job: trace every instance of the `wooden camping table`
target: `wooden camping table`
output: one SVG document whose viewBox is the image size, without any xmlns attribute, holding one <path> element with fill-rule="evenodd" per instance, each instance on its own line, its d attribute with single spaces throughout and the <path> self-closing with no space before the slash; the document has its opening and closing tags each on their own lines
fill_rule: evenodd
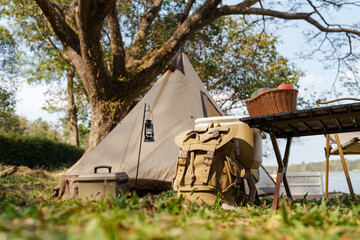
<svg viewBox="0 0 360 240">
<path fill-rule="evenodd" d="M 301 110 L 289 112 L 251 117 L 241 118 L 240 121 L 247 123 L 250 127 L 259 129 L 270 134 L 272 144 L 278 164 L 278 168 L 274 195 L 272 207 L 275 210 L 278 206 L 279 196 L 281 183 L 283 182 L 287 196 L 292 200 L 292 197 L 287 180 L 286 175 L 289 160 L 291 143 L 293 137 L 298 137 L 325 134 L 341 133 L 346 132 L 360 131 L 360 103 L 354 103 L 352 104 L 348 104 L 331 106 L 318 108 Z M 279 148 L 277 138 L 287 138 L 284 155 L 282 158 Z"/>
</svg>

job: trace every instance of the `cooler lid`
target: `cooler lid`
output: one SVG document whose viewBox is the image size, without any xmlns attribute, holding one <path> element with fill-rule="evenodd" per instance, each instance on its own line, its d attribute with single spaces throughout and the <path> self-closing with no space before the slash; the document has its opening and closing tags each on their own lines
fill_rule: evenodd
<svg viewBox="0 0 360 240">
<path fill-rule="evenodd" d="M 244 123 L 239 120 L 239 119 L 244 117 L 246 116 L 219 116 L 217 117 L 213 117 L 199 118 L 195 119 L 195 125 L 207 125 L 213 122 L 217 122 L 221 124 L 221 125 L 236 124 L 240 124 Z"/>
<path fill-rule="evenodd" d="M 85 174 L 79 175 L 76 179 L 76 181 L 80 182 L 83 181 L 100 181 L 104 180 L 123 181 L 127 182 L 129 178 L 127 174 L 124 172 L 114 172 L 112 173 L 97 173 Z"/>
</svg>

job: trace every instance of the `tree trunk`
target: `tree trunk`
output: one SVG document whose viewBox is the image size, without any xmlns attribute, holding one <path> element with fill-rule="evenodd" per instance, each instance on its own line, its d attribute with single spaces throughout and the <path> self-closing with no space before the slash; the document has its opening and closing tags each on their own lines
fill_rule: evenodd
<svg viewBox="0 0 360 240">
<path fill-rule="evenodd" d="M 75 70 L 73 66 L 69 66 L 71 67 L 67 73 L 67 79 L 68 89 L 67 87 L 68 93 L 68 112 L 69 116 L 70 134 L 70 144 L 75 146 L 79 146 L 78 126 L 77 125 L 77 110 L 76 108 L 74 95 L 73 88 L 73 79 L 75 74 Z"/>
<path fill-rule="evenodd" d="M 119 122 L 125 117 L 128 111 L 128 104 L 125 102 L 126 106 L 119 102 L 129 101 L 123 99 L 118 101 L 110 101 L 112 100 L 104 101 L 98 100 L 91 103 L 92 114 L 91 117 L 91 127 L 89 139 L 88 146 L 87 150 L 91 150 L 93 148 L 105 137 L 109 134 L 112 129 L 116 127 Z"/>
<path fill-rule="evenodd" d="M 96 59 L 100 54 L 86 55 L 86 51 L 80 58 L 76 53 L 70 49 L 68 53 L 77 72 L 82 80 L 88 96 L 91 108 L 91 127 L 87 151 L 88 152 L 98 144 L 127 114 L 130 106 L 141 93 L 144 88 L 144 82 L 150 82 L 155 77 L 154 74 L 148 74 L 141 77 L 141 82 L 138 83 L 134 80 L 140 78 L 139 75 L 131 76 L 122 79 L 122 81 L 117 80 L 113 80 L 111 75 L 107 74 L 100 60 Z M 91 46 L 89 49 L 93 49 Z"/>
</svg>

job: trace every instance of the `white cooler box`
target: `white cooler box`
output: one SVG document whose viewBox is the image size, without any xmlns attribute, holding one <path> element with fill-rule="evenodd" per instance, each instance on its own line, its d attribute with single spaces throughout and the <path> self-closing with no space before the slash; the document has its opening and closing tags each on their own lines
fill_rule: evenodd
<svg viewBox="0 0 360 240">
<path fill-rule="evenodd" d="M 127 190 L 128 175 L 124 172 L 117 172 L 111 173 L 111 166 L 98 166 L 94 168 L 94 173 L 88 174 L 79 175 L 77 179 L 79 192 L 79 198 L 87 201 L 92 200 L 99 200 L 102 198 L 106 198 L 110 193 L 113 197 L 117 197 L 121 194 L 124 194 Z M 106 168 L 110 171 L 107 173 L 97 173 L 97 170 L 101 168 Z"/>
</svg>

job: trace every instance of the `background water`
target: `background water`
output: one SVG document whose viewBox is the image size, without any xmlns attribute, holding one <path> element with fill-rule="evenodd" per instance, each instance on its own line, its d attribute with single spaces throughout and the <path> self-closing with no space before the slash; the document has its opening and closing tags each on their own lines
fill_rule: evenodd
<svg viewBox="0 0 360 240">
<path fill-rule="evenodd" d="M 332 191 L 349 193 L 349 189 L 347 183 L 344 172 L 330 172 L 329 177 L 329 192 L 334 192 Z M 350 172 L 350 177 L 353 189 L 356 194 L 360 194 L 360 172 Z M 325 173 L 322 173 L 323 190 L 325 191 Z"/>
</svg>

